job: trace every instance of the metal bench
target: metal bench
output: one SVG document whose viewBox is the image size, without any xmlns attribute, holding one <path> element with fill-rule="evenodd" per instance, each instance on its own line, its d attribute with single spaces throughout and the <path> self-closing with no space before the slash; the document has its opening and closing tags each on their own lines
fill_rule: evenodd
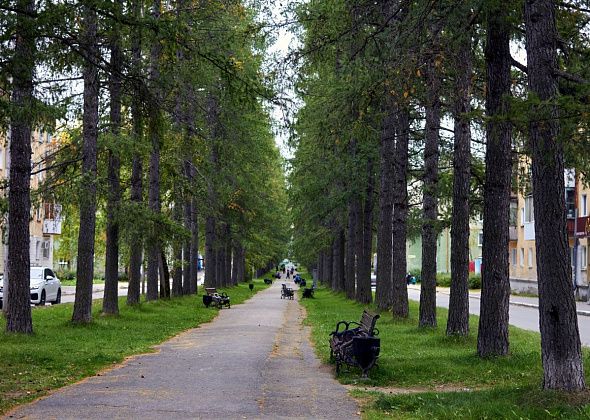
<svg viewBox="0 0 590 420">
<path fill-rule="evenodd" d="M 336 324 L 336 329 L 330 333 L 330 337 L 329 341 L 331 350 L 330 355 L 331 359 L 335 361 L 336 365 L 336 375 L 340 372 L 341 365 L 346 364 L 353 367 L 357 367 L 361 368 L 363 377 L 367 377 L 369 370 L 376 364 L 380 351 L 380 339 L 376 337 L 380 331 L 374 326 L 381 315 L 369 313 L 366 309 L 362 314 L 360 322 L 350 321 L 341 321 Z"/>
<path fill-rule="evenodd" d="M 230 308 L 230 299 L 228 295 L 224 292 L 218 293 L 216 288 L 205 288 L 206 294 L 207 295 L 203 295 L 203 302 L 207 308 L 211 305 L 218 307 L 220 309 L 224 307 Z"/>
<path fill-rule="evenodd" d="M 281 299 L 286 298 L 284 299 L 289 299 L 293 300 L 294 296 L 294 292 L 292 288 L 287 288 L 285 283 L 282 284 L 281 293 Z"/>
</svg>

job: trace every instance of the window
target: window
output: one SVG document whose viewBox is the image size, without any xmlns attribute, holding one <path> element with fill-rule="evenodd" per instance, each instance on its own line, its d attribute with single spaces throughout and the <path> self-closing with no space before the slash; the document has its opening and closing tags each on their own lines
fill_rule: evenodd
<svg viewBox="0 0 590 420">
<path fill-rule="evenodd" d="M 534 248 L 530 247 L 528 249 L 528 266 L 529 268 L 533 268 L 533 249 Z"/>
<path fill-rule="evenodd" d="M 580 255 L 580 265 L 582 270 L 586 270 L 587 266 L 587 247 L 583 245 L 581 246 Z"/>
<path fill-rule="evenodd" d="M 524 248 L 520 248 L 520 266 L 523 267 L 524 267 L 524 259 L 525 253 Z"/>
<path fill-rule="evenodd" d="M 581 216 L 586 216 L 588 215 L 587 210 L 587 194 L 582 194 L 581 199 Z"/>
<path fill-rule="evenodd" d="M 512 266 L 516 266 L 517 264 L 517 249 L 515 248 L 514 247 L 511 251 Z"/>
<path fill-rule="evenodd" d="M 565 191 L 565 198 L 566 214 L 568 219 L 571 219 L 575 217 L 575 189 L 573 188 L 566 188 Z"/>
<path fill-rule="evenodd" d="M 518 209 L 518 205 L 516 200 L 511 199 L 510 203 L 510 207 L 509 222 L 510 226 L 516 226 L 517 224 Z"/>
<path fill-rule="evenodd" d="M 524 222 L 526 223 L 535 221 L 534 220 L 534 210 L 533 197 L 529 196 L 525 198 L 524 217 Z"/>
<path fill-rule="evenodd" d="M 42 257 L 45 259 L 49 259 L 50 257 L 50 241 L 48 240 L 46 240 L 42 242 Z M 54 277 L 53 273 L 48 270 L 47 269 L 48 273 L 46 274 L 50 275 Z"/>
<path fill-rule="evenodd" d="M 483 244 L 483 232 L 479 232 L 478 235 L 478 245 L 480 248 Z"/>
</svg>

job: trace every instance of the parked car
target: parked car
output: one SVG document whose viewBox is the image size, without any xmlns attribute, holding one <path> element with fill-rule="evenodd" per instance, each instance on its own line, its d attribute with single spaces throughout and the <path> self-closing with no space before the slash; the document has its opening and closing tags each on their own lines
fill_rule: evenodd
<svg viewBox="0 0 590 420">
<path fill-rule="evenodd" d="M 30 267 L 30 295 L 31 303 L 37 305 L 45 305 L 46 302 L 57 304 L 61 303 L 61 296 L 62 294 L 60 281 L 51 268 L 45 267 Z M 3 305 L 3 276 L 0 285 L 0 309 Z"/>
</svg>

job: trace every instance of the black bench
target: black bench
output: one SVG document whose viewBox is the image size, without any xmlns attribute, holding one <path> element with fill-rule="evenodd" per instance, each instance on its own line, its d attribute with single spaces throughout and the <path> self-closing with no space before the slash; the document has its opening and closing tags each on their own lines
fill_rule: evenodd
<svg viewBox="0 0 590 420">
<path fill-rule="evenodd" d="M 224 292 L 220 294 L 218 293 L 216 288 L 205 288 L 206 294 L 207 295 L 203 295 L 203 302 L 207 308 L 211 305 L 218 307 L 220 309 L 224 307 L 230 308 L 230 299 L 228 295 Z"/>
<path fill-rule="evenodd" d="M 264 283 L 268 285 L 272 284 L 273 280 L 272 282 L 272 279 L 266 278 L 264 279 Z"/>
<path fill-rule="evenodd" d="M 304 288 L 302 295 L 303 298 L 313 298 L 314 293 L 314 289 L 313 287 L 311 288 Z"/>
<path fill-rule="evenodd" d="M 286 298 L 284 299 L 289 299 L 293 300 L 294 296 L 294 292 L 292 288 L 287 288 L 285 283 L 282 284 L 281 293 L 281 299 Z"/>
<path fill-rule="evenodd" d="M 341 321 L 337 323 L 335 331 L 330 333 L 330 358 L 336 362 L 336 373 L 338 374 L 342 364 L 346 364 L 352 367 L 357 367 L 361 368 L 363 377 L 367 377 L 368 371 L 376 364 L 380 351 L 380 339 L 376 337 L 380 331 L 374 326 L 381 315 L 369 313 L 366 309 L 362 314 L 360 322 L 350 321 Z"/>
</svg>

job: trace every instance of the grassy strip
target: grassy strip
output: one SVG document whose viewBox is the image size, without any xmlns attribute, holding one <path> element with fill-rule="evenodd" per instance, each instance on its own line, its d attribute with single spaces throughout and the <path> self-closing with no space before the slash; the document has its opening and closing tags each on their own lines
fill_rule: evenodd
<svg viewBox="0 0 590 420">
<path fill-rule="evenodd" d="M 371 371 L 369 380 L 359 381 L 359 370 L 344 371 L 339 378 L 340 382 L 359 385 L 368 389 L 354 391 L 353 395 L 364 402 L 364 417 L 370 419 L 387 417 L 404 418 L 546 418 L 550 417 L 573 418 L 588 418 L 590 414 L 590 393 L 570 394 L 541 391 L 542 366 L 540 360 L 540 334 L 510 327 L 511 355 L 503 358 L 480 359 L 476 353 L 476 336 L 478 317 L 470 317 L 471 336 L 464 338 L 450 338 L 445 335 L 447 311 L 439 307 L 438 314 L 439 327 L 434 329 L 418 329 L 418 304 L 411 301 L 409 320 L 394 320 L 389 313 L 383 313 L 377 324 L 380 331 L 381 351 L 378 367 Z M 321 288 L 316 291 L 315 298 L 301 300 L 307 309 L 308 322 L 312 327 L 312 336 L 317 352 L 323 361 L 329 362 L 328 336 L 339 320 L 358 320 L 365 306 L 345 299 L 343 295 Z M 590 352 L 584 349 L 585 366 L 590 364 Z M 413 391 L 408 395 L 401 395 L 394 387 Z M 371 386 L 386 387 L 378 392 L 369 392 Z"/>
<path fill-rule="evenodd" d="M 5 319 L 0 316 L 0 373 L 0 415 L 14 406 L 42 396 L 51 390 L 93 375 L 102 369 L 120 362 L 127 356 L 152 351 L 152 347 L 183 331 L 212 320 L 219 310 L 204 307 L 200 292 L 199 296 L 190 296 L 141 304 L 136 307 L 125 306 L 125 298 L 120 298 L 120 315 L 116 317 L 104 317 L 100 315 L 101 300 L 95 300 L 93 307 L 94 322 L 85 326 L 74 325 L 70 322 L 73 304 L 64 304 L 41 308 L 33 311 L 34 335 L 30 336 L 5 333 Z M 231 298 L 232 305 L 240 303 L 252 296 L 247 283 L 225 290 Z M 267 287 L 262 280 L 254 280 L 254 291 L 259 291 Z"/>
</svg>

